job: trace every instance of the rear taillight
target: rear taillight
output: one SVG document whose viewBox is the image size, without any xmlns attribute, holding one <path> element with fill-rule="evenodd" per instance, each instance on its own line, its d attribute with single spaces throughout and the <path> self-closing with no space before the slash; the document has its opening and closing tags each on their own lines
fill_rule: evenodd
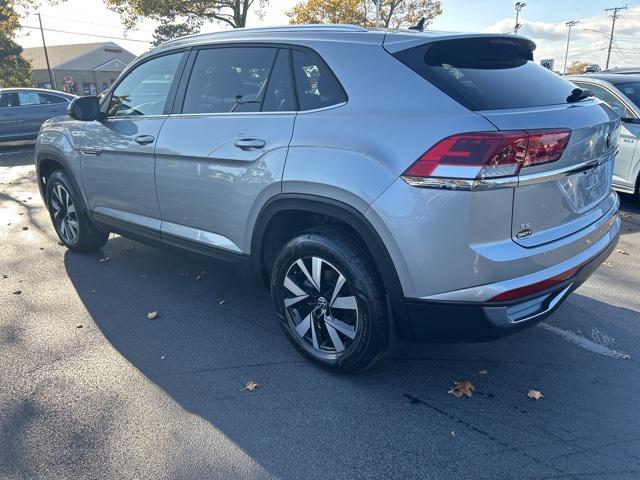
<svg viewBox="0 0 640 480">
<path fill-rule="evenodd" d="M 435 145 L 424 154 L 402 175 L 406 178 L 422 178 L 426 177 L 452 179 L 482 179 L 506 177 L 518 175 L 522 168 L 556 161 L 561 157 L 569 141 L 571 133 L 567 128 L 558 130 L 486 132 L 459 134 L 446 138 Z"/>
</svg>

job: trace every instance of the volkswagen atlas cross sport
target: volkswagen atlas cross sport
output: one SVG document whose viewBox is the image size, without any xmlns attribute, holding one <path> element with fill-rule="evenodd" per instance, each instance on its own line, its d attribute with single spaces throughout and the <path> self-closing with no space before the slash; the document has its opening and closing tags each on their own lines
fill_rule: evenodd
<svg viewBox="0 0 640 480">
<path fill-rule="evenodd" d="M 102 247 L 110 231 L 155 244 L 162 244 L 243 262 L 265 281 L 286 334 L 304 355 L 326 367 L 347 372 L 362 369 L 384 355 L 394 337 L 450 341 L 488 340 L 522 329 L 552 313 L 609 255 L 619 238 L 618 199 L 610 187 L 620 125 L 619 116 L 607 105 L 532 61 L 535 43 L 519 36 L 376 30 L 327 25 L 239 30 L 174 39 L 140 57 L 129 66 L 102 99 L 83 97 L 70 104 L 69 116 L 48 121 L 39 134 L 36 153 L 38 181 L 57 234 L 69 249 L 83 253 Z"/>
</svg>

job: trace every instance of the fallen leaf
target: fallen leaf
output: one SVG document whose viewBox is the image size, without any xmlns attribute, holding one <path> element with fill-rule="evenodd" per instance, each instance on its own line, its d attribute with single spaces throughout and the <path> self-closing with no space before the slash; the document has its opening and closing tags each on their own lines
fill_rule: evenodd
<svg viewBox="0 0 640 480">
<path fill-rule="evenodd" d="M 463 381 L 455 381 L 453 387 L 447 392 L 453 395 L 458 398 L 462 397 L 463 395 L 470 398 L 475 390 L 475 388 L 470 381 L 465 380 Z"/>
<path fill-rule="evenodd" d="M 19 212 L 19 215 L 24 215 L 24 212 Z"/>
<path fill-rule="evenodd" d="M 8 277 L 8 275 L 4 274 L 2 276 L 3 279 L 7 279 Z"/>
<path fill-rule="evenodd" d="M 532 389 L 530 389 L 527 394 L 528 397 L 535 400 L 538 400 L 543 397 L 543 395 L 540 391 Z"/>
<path fill-rule="evenodd" d="M 488 370 L 487 369 L 483 369 L 478 371 L 478 374 L 482 375 L 486 375 L 488 374 Z"/>
<path fill-rule="evenodd" d="M 152 311 L 147 314 L 147 316 L 149 320 L 153 320 L 159 317 L 159 312 L 157 311 Z"/>
<path fill-rule="evenodd" d="M 261 386 L 257 383 L 253 381 L 248 381 L 245 386 L 241 391 L 248 390 L 246 391 L 252 392 Z"/>
<path fill-rule="evenodd" d="M 28 227 L 27 226 L 23 226 L 22 229 L 23 231 L 28 230 Z"/>
<path fill-rule="evenodd" d="M 613 267 L 614 265 L 610 262 L 605 262 L 601 264 L 604 266 L 609 267 Z"/>
<path fill-rule="evenodd" d="M 19 295 L 23 292 L 20 290 L 16 290 L 12 292 L 14 293 L 12 294 Z"/>
<path fill-rule="evenodd" d="M 101 263 L 105 263 L 110 261 L 110 259 L 107 255 L 106 257 L 100 259 L 99 262 Z"/>
<path fill-rule="evenodd" d="M 40 250 L 45 250 L 45 248 L 44 247 L 40 247 Z"/>
<path fill-rule="evenodd" d="M 82 324 L 78 324 L 77 323 L 76 328 L 79 329 L 83 328 L 83 325 Z"/>
<path fill-rule="evenodd" d="M 629 255 L 629 253 L 621 249 L 617 249 L 617 253 L 624 255 Z"/>
</svg>

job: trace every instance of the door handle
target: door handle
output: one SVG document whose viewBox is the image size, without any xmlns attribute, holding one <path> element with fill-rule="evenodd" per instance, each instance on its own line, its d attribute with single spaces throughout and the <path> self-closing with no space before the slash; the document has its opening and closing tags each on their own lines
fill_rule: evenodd
<svg viewBox="0 0 640 480">
<path fill-rule="evenodd" d="M 243 150 L 248 151 L 259 149 L 263 148 L 266 144 L 264 140 L 252 138 L 247 138 L 245 139 L 241 139 L 235 142 L 235 146 Z"/>
<path fill-rule="evenodd" d="M 151 143 L 155 140 L 154 136 L 148 135 L 143 135 L 136 137 L 135 140 L 138 144 L 142 145 L 146 145 Z"/>
</svg>

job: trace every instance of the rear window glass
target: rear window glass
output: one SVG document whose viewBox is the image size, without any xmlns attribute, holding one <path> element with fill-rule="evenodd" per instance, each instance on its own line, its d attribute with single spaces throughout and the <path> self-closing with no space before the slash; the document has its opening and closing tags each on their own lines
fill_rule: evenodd
<svg viewBox="0 0 640 480">
<path fill-rule="evenodd" d="M 567 98 L 574 87 L 571 83 L 554 73 L 533 62 L 531 50 L 526 42 L 492 38 L 486 39 L 475 38 L 434 42 L 398 52 L 393 56 L 440 89 L 471 110 L 487 110 L 532 107 L 566 103 Z"/>
</svg>

